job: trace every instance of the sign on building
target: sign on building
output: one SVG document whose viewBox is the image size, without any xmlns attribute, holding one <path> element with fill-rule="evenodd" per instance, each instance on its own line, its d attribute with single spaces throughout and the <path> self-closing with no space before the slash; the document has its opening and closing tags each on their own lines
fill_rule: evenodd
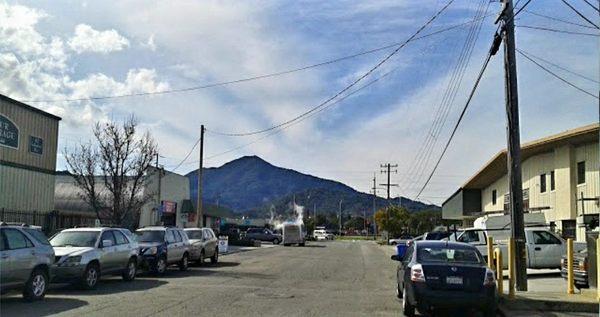
<svg viewBox="0 0 600 317">
<path fill-rule="evenodd" d="M 11 148 L 18 149 L 19 141 L 19 130 L 17 126 L 9 119 L 5 115 L 0 114 L 0 146 L 3 146 Z"/>
<path fill-rule="evenodd" d="M 30 152 L 35 154 L 42 155 L 43 153 L 43 140 L 44 139 L 33 136 L 30 136 L 29 141 L 29 150 Z"/>
<path fill-rule="evenodd" d="M 162 213 L 166 213 L 171 214 L 176 213 L 177 209 L 177 204 L 176 202 L 168 201 L 161 201 L 161 209 Z"/>
</svg>

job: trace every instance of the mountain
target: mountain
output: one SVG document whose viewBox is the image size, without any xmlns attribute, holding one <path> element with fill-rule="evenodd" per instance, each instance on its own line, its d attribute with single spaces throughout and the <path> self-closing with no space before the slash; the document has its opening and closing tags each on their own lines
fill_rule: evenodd
<svg viewBox="0 0 600 317">
<path fill-rule="evenodd" d="M 251 215 L 266 215 L 272 206 L 279 211 L 292 201 L 295 197 L 298 204 L 305 204 L 311 206 L 316 203 L 317 209 L 326 212 L 337 212 L 339 201 L 343 199 L 343 206 L 344 212 L 362 214 L 365 209 L 368 213 L 372 210 L 373 200 L 371 195 L 357 191 L 342 183 L 305 174 L 296 171 L 275 166 L 256 156 L 245 156 L 227 163 L 217 168 L 204 168 L 204 183 L 203 203 L 230 208 L 235 212 Z M 439 209 L 438 206 L 425 204 L 402 197 L 402 205 L 413 211 L 428 209 Z M 190 181 L 192 201 L 196 202 L 197 192 L 197 170 L 186 174 Z M 378 198 L 376 204 L 380 207 L 388 204 L 385 199 Z M 397 204 L 399 199 L 395 199 L 393 203 Z"/>
</svg>

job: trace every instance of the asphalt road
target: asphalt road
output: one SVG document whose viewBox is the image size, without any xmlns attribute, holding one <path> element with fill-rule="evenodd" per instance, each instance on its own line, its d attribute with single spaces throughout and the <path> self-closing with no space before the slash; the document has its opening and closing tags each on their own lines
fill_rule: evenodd
<svg viewBox="0 0 600 317">
<path fill-rule="evenodd" d="M 56 286 L 50 290 L 44 301 L 29 303 L 22 302 L 20 294 L 9 294 L 1 297 L 0 308 L 1 316 L 45 316 L 55 314 L 63 316 L 190 316 L 194 315 L 211 316 L 398 316 L 401 304 L 396 299 L 392 281 L 396 265 L 382 248 L 371 242 L 334 242 L 311 243 L 304 247 L 287 247 L 279 246 L 254 250 L 220 257 L 219 265 L 212 266 L 208 263 L 201 267 L 192 267 L 188 272 L 181 272 L 173 267 L 165 277 L 139 276 L 134 282 L 128 283 L 116 277 L 103 279 L 96 290 L 90 291 L 79 290 L 71 286 Z"/>
<path fill-rule="evenodd" d="M 396 297 L 394 286 L 396 263 L 388 258 L 393 249 L 376 245 L 371 241 L 333 241 L 329 242 L 311 242 L 305 247 L 271 246 L 221 257 L 218 265 L 193 266 L 186 272 L 180 272 L 174 266 L 165 277 L 142 275 L 132 282 L 123 282 L 120 277 L 104 278 L 94 291 L 83 291 L 69 285 L 54 285 L 42 302 L 25 303 L 17 292 L 1 296 L 0 313 L 1 317 L 16 316 L 171 316 L 397 316 L 401 316 L 401 303 Z M 512 312 L 510 316 L 593 316 L 593 314 L 525 312 Z M 464 311 L 456 312 L 446 312 L 446 316 L 475 316 Z"/>
</svg>

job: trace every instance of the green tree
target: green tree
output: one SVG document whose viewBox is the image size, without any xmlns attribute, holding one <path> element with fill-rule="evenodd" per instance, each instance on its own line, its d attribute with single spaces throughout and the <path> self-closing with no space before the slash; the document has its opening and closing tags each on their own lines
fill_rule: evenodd
<svg viewBox="0 0 600 317">
<path fill-rule="evenodd" d="M 384 230 L 389 232 L 391 236 L 397 236 L 407 231 L 407 228 L 409 224 L 410 215 L 406 208 L 397 206 L 390 206 L 386 209 L 381 209 L 375 213 L 375 220 L 380 231 Z M 389 210 L 389 222 L 387 219 L 387 213 Z"/>
</svg>

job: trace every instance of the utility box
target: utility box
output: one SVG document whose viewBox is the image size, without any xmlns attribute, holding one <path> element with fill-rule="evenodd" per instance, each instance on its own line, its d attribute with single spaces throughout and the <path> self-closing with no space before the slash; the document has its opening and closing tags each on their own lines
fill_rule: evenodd
<svg viewBox="0 0 600 317">
<path fill-rule="evenodd" d="M 597 247 L 597 240 L 600 232 L 587 232 L 586 236 L 588 259 L 588 283 L 591 288 L 598 288 L 598 282 L 597 277 L 598 273 L 597 252 L 596 253 Z"/>
</svg>

